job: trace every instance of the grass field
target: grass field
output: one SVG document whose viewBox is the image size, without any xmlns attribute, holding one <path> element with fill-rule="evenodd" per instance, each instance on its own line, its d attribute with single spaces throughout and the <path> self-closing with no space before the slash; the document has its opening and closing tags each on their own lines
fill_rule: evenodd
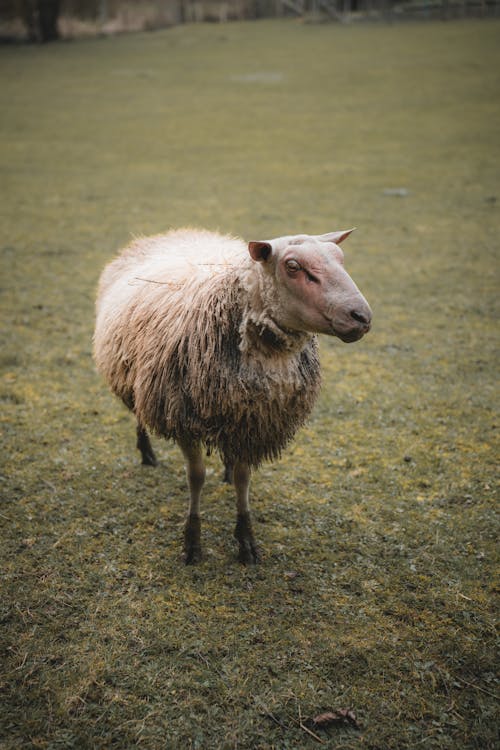
<svg viewBox="0 0 500 750">
<path fill-rule="evenodd" d="M 497 443 L 498 304 L 500 23 L 495 21 L 340 27 L 269 22 L 179 27 L 164 32 L 49 46 L 0 48 L 1 203 L 1 412 L 2 424 L 0 748 L 280 749 L 299 748 L 492 750 L 497 747 L 498 689 L 495 646 Z M 321 339 L 324 385 L 312 419 L 280 463 L 264 466 L 251 485 L 255 527 L 264 553 L 261 565 L 245 569 L 235 561 L 233 490 L 220 484 L 220 464 L 211 457 L 202 513 L 205 560 L 197 567 L 183 567 L 180 553 L 186 489 L 179 449 L 155 440 L 161 464 L 156 470 L 139 465 L 133 421 L 95 373 L 91 356 L 94 290 L 101 267 L 132 236 L 187 224 L 215 228 L 253 239 L 358 226 L 344 246 L 348 269 L 374 308 L 374 331 L 356 345 Z M 314 725 L 313 716 L 351 708 L 360 726 Z"/>
</svg>

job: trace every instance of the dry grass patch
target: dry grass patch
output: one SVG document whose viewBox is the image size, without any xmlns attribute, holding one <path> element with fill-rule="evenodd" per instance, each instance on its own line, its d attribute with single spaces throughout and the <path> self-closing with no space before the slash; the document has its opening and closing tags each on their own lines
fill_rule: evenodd
<svg viewBox="0 0 500 750">
<path fill-rule="evenodd" d="M 496 584 L 498 416 L 495 410 L 498 210 L 498 22 L 357 28 L 317 27 L 278 22 L 178 28 L 156 34 L 38 48 L 1 48 L 2 164 L 2 340 L 0 349 L 2 418 L 2 594 L 0 602 L 2 645 L 0 732 L 2 748 L 278 748 L 463 749 L 493 750 L 497 739 Z M 264 467 L 252 483 L 255 526 L 264 551 L 263 564 L 248 570 L 235 563 L 233 492 L 220 484 L 220 465 L 211 457 L 203 510 L 205 562 L 191 570 L 179 562 L 186 491 L 181 458 L 175 447 L 156 442 L 161 465 L 154 471 L 140 465 L 134 446 L 134 425 L 94 372 L 91 357 L 94 288 L 102 265 L 130 236 L 188 223 L 256 238 L 358 225 L 359 231 L 346 244 L 347 266 L 375 309 L 374 331 L 356 346 L 323 339 L 324 389 L 311 421 L 279 464 Z M 359 724 L 312 725 L 314 716 L 352 708 Z"/>
</svg>

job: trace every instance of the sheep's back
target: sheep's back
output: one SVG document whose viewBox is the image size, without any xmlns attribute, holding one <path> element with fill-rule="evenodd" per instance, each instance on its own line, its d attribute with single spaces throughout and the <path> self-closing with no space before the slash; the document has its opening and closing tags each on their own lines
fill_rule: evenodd
<svg viewBox="0 0 500 750">
<path fill-rule="evenodd" d="M 207 282 L 248 259 L 243 241 L 204 230 L 183 229 L 156 236 L 136 239 L 108 264 L 100 277 L 96 305 L 96 325 L 94 337 L 94 355 L 98 370 L 105 376 L 114 391 L 130 406 L 133 402 L 134 383 L 138 361 L 138 351 L 147 348 L 148 341 L 157 343 L 157 337 L 150 331 L 158 321 L 168 335 L 162 346 L 172 340 L 171 330 L 183 316 L 184 307 L 188 310 L 202 283 Z"/>
<path fill-rule="evenodd" d="M 149 278 L 157 281 L 182 283 L 195 277 L 208 278 L 225 268 L 239 266 L 248 256 L 245 245 L 242 240 L 206 230 L 188 229 L 177 229 L 164 234 L 137 238 L 118 255 L 104 270 L 101 276 L 98 293 L 98 306 L 103 297 L 113 285 L 118 284 L 125 280 L 128 284 L 138 277 Z"/>
</svg>

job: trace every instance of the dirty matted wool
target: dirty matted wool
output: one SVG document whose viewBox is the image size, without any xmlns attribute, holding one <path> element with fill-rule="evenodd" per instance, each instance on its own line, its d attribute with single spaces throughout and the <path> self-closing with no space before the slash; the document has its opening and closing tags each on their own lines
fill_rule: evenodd
<svg viewBox="0 0 500 750">
<path fill-rule="evenodd" d="M 272 319 L 272 310 L 263 305 L 258 265 L 250 260 L 242 241 L 207 233 L 196 254 L 189 244 L 189 233 L 185 231 L 137 241 L 106 269 L 101 280 L 95 340 L 95 356 L 98 367 L 114 391 L 137 416 L 140 423 L 166 438 L 201 441 L 210 450 L 217 450 L 226 462 L 243 461 L 256 468 L 263 460 L 277 458 L 310 413 L 319 389 L 320 374 L 316 339 L 313 335 L 282 330 Z M 199 233 L 193 233 L 193 241 L 199 242 Z"/>
</svg>

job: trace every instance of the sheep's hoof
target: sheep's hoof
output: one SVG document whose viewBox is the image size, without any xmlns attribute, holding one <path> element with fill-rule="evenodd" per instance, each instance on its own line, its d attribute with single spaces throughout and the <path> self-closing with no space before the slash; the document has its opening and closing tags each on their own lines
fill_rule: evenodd
<svg viewBox="0 0 500 750">
<path fill-rule="evenodd" d="M 247 512 L 243 514 L 238 514 L 234 535 L 239 544 L 238 559 L 240 563 L 247 565 L 257 564 L 260 560 L 260 554 L 255 541 L 250 516 Z"/>
<path fill-rule="evenodd" d="M 157 460 L 153 450 L 146 430 L 138 426 L 137 429 L 137 449 L 141 451 L 142 465 L 157 466 Z"/>
<path fill-rule="evenodd" d="M 198 515 L 190 514 L 186 521 L 184 529 L 184 561 L 186 565 L 196 564 L 201 561 L 202 556 L 201 549 L 201 529 L 200 518 Z"/>
<path fill-rule="evenodd" d="M 202 558 L 201 547 L 199 546 L 193 546 L 189 548 L 185 548 L 184 557 L 184 561 L 185 565 L 193 565 L 201 562 Z"/>
<path fill-rule="evenodd" d="M 241 541 L 240 543 L 238 554 L 238 560 L 241 564 L 246 565 L 252 565 L 256 564 L 260 562 L 260 554 L 254 542 L 247 541 L 243 543 Z"/>
<path fill-rule="evenodd" d="M 152 450 L 150 453 L 143 452 L 142 455 L 142 465 L 144 465 L 156 467 L 158 464 L 157 458 Z"/>
</svg>

